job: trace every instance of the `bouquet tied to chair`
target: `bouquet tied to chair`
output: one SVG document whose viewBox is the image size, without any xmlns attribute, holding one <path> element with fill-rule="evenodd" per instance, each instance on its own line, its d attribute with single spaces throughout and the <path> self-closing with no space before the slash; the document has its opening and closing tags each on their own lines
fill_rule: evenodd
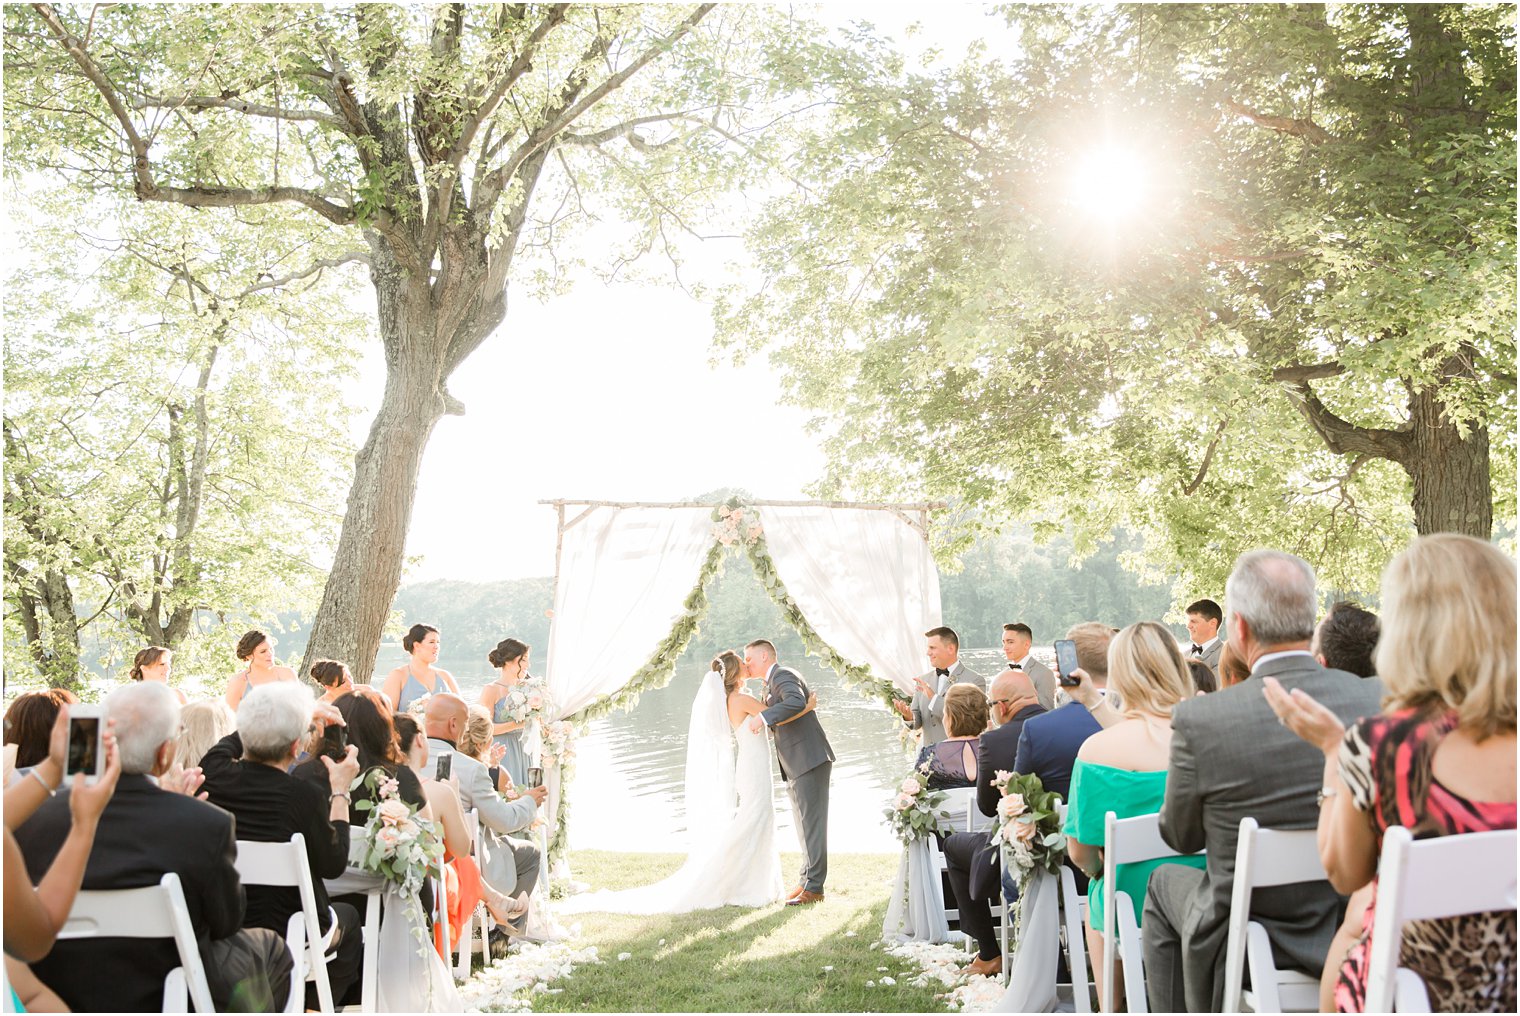
<svg viewBox="0 0 1520 1016">
<path fill-rule="evenodd" d="M 1014 774 L 998 769 L 991 783 L 1000 791 L 996 822 L 988 833 L 1006 870 L 1010 864 L 1018 873 L 1018 898 L 1014 903 L 1016 935 L 1022 921 L 1023 905 L 1028 893 L 1030 883 L 1037 870 L 1056 876 L 1067 855 L 1066 838 L 1062 830 L 1059 811 L 1060 795 L 1045 790 L 1038 776 L 1031 774 Z"/>
<path fill-rule="evenodd" d="M 440 833 L 434 823 L 420 816 L 417 808 L 400 798 L 398 781 L 379 767 L 374 767 L 354 781 L 352 789 L 368 788 L 374 797 L 354 801 L 354 811 L 370 813 L 364 827 L 352 831 L 359 844 L 355 865 L 361 869 L 378 875 L 393 886 L 404 903 L 404 911 L 422 952 L 432 948 L 419 900 L 419 892 L 429 876 L 441 875 L 444 847 Z"/>
</svg>

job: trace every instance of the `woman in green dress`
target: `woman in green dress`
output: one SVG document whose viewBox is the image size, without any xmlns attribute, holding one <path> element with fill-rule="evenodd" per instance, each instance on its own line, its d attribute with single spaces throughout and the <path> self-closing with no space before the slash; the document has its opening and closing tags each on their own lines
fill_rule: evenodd
<svg viewBox="0 0 1520 1016">
<path fill-rule="evenodd" d="M 1106 812 L 1113 811 L 1121 819 L 1159 812 L 1163 799 L 1170 748 L 1172 707 L 1197 693 L 1175 638 L 1158 622 L 1140 622 L 1123 629 L 1109 645 L 1109 697 L 1099 693 L 1083 671 L 1076 671 L 1082 684 L 1067 691 L 1090 709 L 1104 729 L 1088 738 L 1079 751 L 1072 775 L 1065 829 L 1070 859 L 1091 876 L 1087 939 L 1096 983 L 1101 979 L 1104 920 L 1102 878 Z M 1202 855 L 1121 865 L 1116 872 L 1116 891 L 1129 894 L 1138 924 L 1151 872 L 1164 863 L 1183 863 L 1204 867 Z M 1116 956 L 1115 1009 L 1123 1003 L 1123 980 Z"/>
</svg>

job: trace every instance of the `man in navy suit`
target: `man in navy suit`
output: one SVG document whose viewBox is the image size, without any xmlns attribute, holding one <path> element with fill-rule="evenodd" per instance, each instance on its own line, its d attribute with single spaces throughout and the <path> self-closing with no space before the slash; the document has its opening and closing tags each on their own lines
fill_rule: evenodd
<svg viewBox="0 0 1520 1016">
<path fill-rule="evenodd" d="M 1059 794 L 1063 800 L 1068 796 L 1072 772 L 1078 751 L 1085 740 L 1102 728 L 1088 709 L 1078 702 L 1070 701 L 1048 713 L 1034 718 L 1025 724 L 1021 733 L 1015 760 L 1015 771 L 1021 774 L 1038 776 L 1045 790 Z M 1107 651 L 1114 631 L 1110 626 L 1096 622 L 1086 622 L 1072 628 L 1065 636 L 1075 642 L 1079 666 L 1088 673 L 1097 689 L 1105 689 L 1108 670 Z"/>
<path fill-rule="evenodd" d="M 960 832 L 949 835 L 943 845 L 949 882 L 956 902 L 961 930 L 978 941 L 979 956 L 966 968 L 967 972 L 989 977 L 1001 973 L 1002 957 L 989 907 L 999 892 L 994 850 L 987 832 Z M 980 735 L 977 752 L 977 805 L 982 814 L 994 817 L 1001 794 L 991 783 L 998 770 L 1011 771 L 1024 722 L 1045 712 L 1029 674 L 1007 669 L 994 678 L 991 688 L 991 703 L 997 726 Z"/>
</svg>

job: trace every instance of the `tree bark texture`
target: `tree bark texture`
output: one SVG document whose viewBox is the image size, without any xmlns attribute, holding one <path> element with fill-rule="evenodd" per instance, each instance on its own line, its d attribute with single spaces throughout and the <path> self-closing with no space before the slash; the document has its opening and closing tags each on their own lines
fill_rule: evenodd
<svg viewBox="0 0 1520 1016">
<path fill-rule="evenodd" d="M 1492 501 L 1489 436 L 1481 420 L 1462 432 L 1448 420 L 1435 390 L 1430 388 L 1413 393 L 1410 399 L 1411 427 L 1407 434 L 1406 454 L 1398 461 L 1413 481 L 1412 505 L 1418 534 L 1451 531 L 1489 540 L 1492 534 Z"/>
</svg>

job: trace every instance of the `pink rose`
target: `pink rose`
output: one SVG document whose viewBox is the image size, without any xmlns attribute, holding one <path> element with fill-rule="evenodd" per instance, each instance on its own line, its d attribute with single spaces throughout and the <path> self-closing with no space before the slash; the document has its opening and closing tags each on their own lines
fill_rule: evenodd
<svg viewBox="0 0 1520 1016">
<path fill-rule="evenodd" d="M 1016 822 L 1014 825 L 1014 835 L 1017 841 L 1027 846 L 1031 846 L 1033 840 L 1038 832 L 1036 823 L 1032 822 Z"/>
<path fill-rule="evenodd" d="M 382 822 L 386 825 L 395 825 L 408 819 L 411 814 L 411 809 L 406 803 L 398 799 L 389 799 L 380 804 L 378 812 Z"/>
<path fill-rule="evenodd" d="M 998 814 L 1005 822 L 1024 814 L 1028 810 L 1021 795 L 1017 794 L 1011 794 L 1002 797 L 998 803 Z"/>
<path fill-rule="evenodd" d="M 897 796 L 895 803 L 896 810 L 901 811 L 905 811 L 912 807 L 914 800 L 910 795 L 904 793 Z"/>
<path fill-rule="evenodd" d="M 530 709 L 535 710 L 542 709 L 543 701 L 541 694 L 534 693 L 528 697 L 528 705 Z"/>
<path fill-rule="evenodd" d="M 900 791 L 906 795 L 916 795 L 921 791 L 922 786 L 916 778 L 910 776 L 904 779 L 900 786 Z"/>
</svg>

